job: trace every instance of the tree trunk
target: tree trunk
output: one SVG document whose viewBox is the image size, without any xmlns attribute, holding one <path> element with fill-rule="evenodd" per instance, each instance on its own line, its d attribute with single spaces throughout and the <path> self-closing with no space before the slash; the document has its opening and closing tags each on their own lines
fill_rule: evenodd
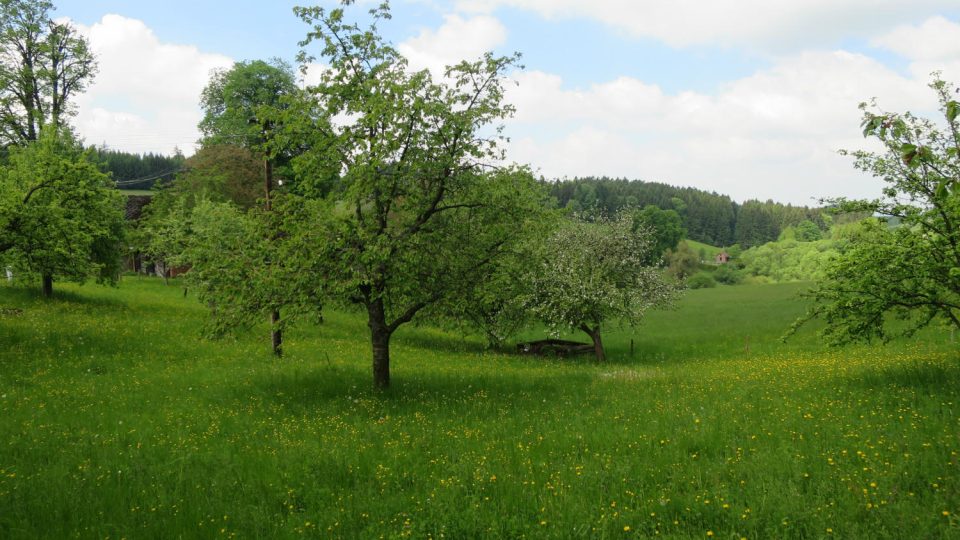
<svg viewBox="0 0 960 540">
<path fill-rule="evenodd" d="M 606 360 L 605 353 L 601 338 L 600 326 L 598 325 L 592 329 L 585 325 L 580 328 L 590 336 L 593 342 L 597 362 L 603 362 Z"/>
<path fill-rule="evenodd" d="M 277 327 L 280 323 L 280 314 L 279 310 L 273 310 L 270 316 L 272 349 L 275 356 L 279 358 L 282 357 L 282 331 Z M 272 211 L 271 193 L 273 188 L 273 170 L 272 163 L 269 158 L 264 158 L 264 209 L 267 213 Z"/>
<path fill-rule="evenodd" d="M 368 314 L 368 325 L 370 329 L 373 354 L 373 371 L 374 387 L 378 390 L 386 390 L 390 384 L 390 371 L 389 344 L 391 332 L 386 322 L 383 302 L 380 298 L 367 304 Z"/>
<path fill-rule="evenodd" d="M 273 189 L 273 170 L 272 163 L 269 158 L 264 158 L 264 193 L 265 191 L 264 209 L 268 212 L 272 210 L 272 206 L 271 193 Z"/>
<path fill-rule="evenodd" d="M 280 314 L 279 309 L 275 311 L 271 312 L 270 320 L 271 328 L 271 336 L 273 352 L 276 357 L 282 357 L 282 331 L 278 327 L 280 320 Z"/>
<path fill-rule="evenodd" d="M 53 294 L 53 276 L 49 274 L 44 274 L 42 277 L 42 296 L 45 298 L 52 298 Z"/>
</svg>

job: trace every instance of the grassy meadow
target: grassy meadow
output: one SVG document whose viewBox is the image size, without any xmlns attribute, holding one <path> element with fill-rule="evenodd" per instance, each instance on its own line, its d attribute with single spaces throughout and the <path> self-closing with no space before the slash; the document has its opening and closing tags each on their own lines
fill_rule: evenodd
<svg viewBox="0 0 960 540">
<path fill-rule="evenodd" d="M 819 346 L 812 327 L 784 345 L 777 340 L 805 305 L 795 297 L 802 285 L 752 285 L 690 291 L 675 310 L 654 313 L 637 329 L 610 329 L 604 337 L 611 360 L 598 366 L 588 358 L 542 359 L 486 351 L 481 340 L 429 328 L 403 328 L 393 340 L 393 386 L 386 394 L 372 391 L 366 323 L 358 314 L 329 312 L 323 325 L 304 324 L 288 335 L 284 360 L 270 357 L 264 328 L 216 342 L 197 338 L 205 309 L 179 287 L 133 276 L 116 288 L 59 286 L 56 300 L 43 302 L 35 291 L 0 285 L 0 538 L 522 538 L 960 538 L 960 358 L 949 334 L 936 328 L 914 339 L 878 346 L 830 350 Z"/>
</svg>

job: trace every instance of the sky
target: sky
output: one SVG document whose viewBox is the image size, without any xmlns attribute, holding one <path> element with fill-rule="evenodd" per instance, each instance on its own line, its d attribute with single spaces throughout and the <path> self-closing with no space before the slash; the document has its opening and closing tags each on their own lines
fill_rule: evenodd
<svg viewBox="0 0 960 540">
<path fill-rule="evenodd" d="M 960 3 L 955 0 L 584 0 L 392 0 L 393 19 L 380 25 L 382 33 L 417 67 L 440 73 L 445 65 L 481 56 L 485 51 L 506 54 L 521 52 L 524 69 L 513 72 L 506 98 L 518 111 L 506 124 L 508 158 L 549 179 L 600 176 L 653 181 L 728 194 L 738 201 L 756 199 L 814 206 L 821 197 L 879 197 L 883 182 L 853 169 L 851 158 L 838 155 L 840 149 L 878 149 L 861 135 L 859 103 L 875 98 L 882 109 L 936 116 L 938 103 L 928 86 L 934 71 L 960 86 Z M 99 74 L 85 94 L 77 98 L 76 128 L 88 143 L 133 152 L 172 153 L 176 147 L 190 155 L 199 137 L 199 96 L 214 70 L 228 68 L 236 61 L 279 58 L 293 63 L 308 27 L 294 16 L 292 8 L 307 2 L 280 0 L 167 0 L 163 2 L 99 0 L 56 0 L 56 17 L 68 19 L 87 37 L 99 60 Z M 348 13 L 361 22 L 372 0 L 360 0 Z M 321 1 L 316 4 L 336 8 L 337 2 Z"/>
</svg>

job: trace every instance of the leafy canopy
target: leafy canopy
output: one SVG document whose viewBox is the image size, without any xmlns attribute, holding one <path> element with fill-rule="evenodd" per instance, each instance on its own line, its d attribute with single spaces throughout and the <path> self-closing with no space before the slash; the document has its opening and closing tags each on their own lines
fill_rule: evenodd
<svg viewBox="0 0 960 540">
<path fill-rule="evenodd" d="M 960 161 L 960 105 L 955 98 L 957 90 L 936 76 L 930 86 L 937 94 L 943 119 L 940 123 L 907 113 L 893 113 L 880 110 L 875 103 L 863 104 L 863 134 L 883 143 L 883 152 L 843 152 L 854 157 L 856 167 L 884 181 L 883 198 L 869 201 L 838 200 L 833 202 L 844 210 L 869 212 L 898 219 L 901 225 L 893 229 L 882 222 L 868 222 L 858 233 L 851 236 L 846 247 L 827 269 L 825 278 L 812 293 L 816 303 L 805 319 L 821 317 L 827 321 L 826 337 L 835 343 L 908 335 L 937 320 L 960 327 Z"/>
<path fill-rule="evenodd" d="M 123 197 L 68 132 L 45 131 L 39 140 L 22 147 L 12 147 L 8 162 L 0 171 L 0 263 L 11 265 L 19 271 L 81 282 L 93 277 L 102 282 L 115 282 L 119 269 L 119 246 L 123 236 Z"/>
<path fill-rule="evenodd" d="M 484 55 L 481 59 L 452 66 L 438 82 L 427 71 L 413 72 L 401 54 L 381 37 L 376 25 L 390 17 L 386 4 L 370 9 L 371 25 L 365 29 L 345 19 L 345 9 L 297 8 L 296 13 L 311 27 L 299 58 L 303 65 L 317 60 L 306 48 L 319 44 L 321 61 L 327 66 L 318 85 L 307 89 L 306 103 L 292 107 L 282 123 L 286 138 L 301 142 L 305 151 L 291 161 L 299 185 L 291 190 L 304 195 L 308 220 L 290 233 L 301 239 L 304 264 L 323 261 L 326 286 L 334 301 L 360 304 L 367 311 L 374 357 L 375 384 L 380 387 L 389 385 L 389 338 L 400 325 L 436 313 L 465 294 L 511 246 L 528 220 L 536 220 L 543 207 L 538 186 L 527 169 L 504 166 L 499 123 L 513 112 L 503 100 L 506 75 L 518 58 Z"/>
<path fill-rule="evenodd" d="M 54 5 L 46 0 L 3 0 L 0 4 L 0 145 L 19 145 L 38 139 L 42 130 L 49 125 L 58 130 L 65 118 L 73 113 L 71 106 L 72 98 L 85 90 L 97 72 L 96 60 L 85 38 L 67 23 L 53 21 L 51 14 Z"/>
</svg>

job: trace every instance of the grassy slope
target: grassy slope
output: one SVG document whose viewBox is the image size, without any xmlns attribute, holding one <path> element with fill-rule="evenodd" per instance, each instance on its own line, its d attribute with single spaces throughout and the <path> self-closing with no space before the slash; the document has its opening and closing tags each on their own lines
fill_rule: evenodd
<svg viewBox="0 0 960 540">
<path fill-rule="evenodd" d="M 723 251 L 723 248 L 718 247 L 688 239 L 684 240 L 693 251 L 699 253 L 700 248 L 704 250 L 706 261 L 712 261 L 716 255 Z"/>
<path fill-rule="evenodd" d="M 358 316 L 330 313 L 323 328 L 305 327 L 290 337 L 286 361 L 271 360 L 260 330 L 220 343 L 195 339 L 204 311 L 177 288 L 134 277 L 117 289 L 71 288 L 50 304 L 22 291 L 0 287 L 0 471 L 0 537 L 331 537 L 620 537 L 654 535 L 679 538 L 864 537 L 958 537 L 958 395 L 960 372 L 953 347 L 933 331 L 917 342 L 823 352 L 809 332 L 783 348 L 774 340 L 802 307 L 791 299 L 799 285 L 729 287 L 692 292 L 676 311 L 654 314 L 638 332 L 609 332 L 610 364 L 532 359 L 485 353 L 477 342 L 426 329 L 405 329 L 394 340 L 395 387 L 384 396 L 371 393 L 365 326 Z"/>
</svg>

